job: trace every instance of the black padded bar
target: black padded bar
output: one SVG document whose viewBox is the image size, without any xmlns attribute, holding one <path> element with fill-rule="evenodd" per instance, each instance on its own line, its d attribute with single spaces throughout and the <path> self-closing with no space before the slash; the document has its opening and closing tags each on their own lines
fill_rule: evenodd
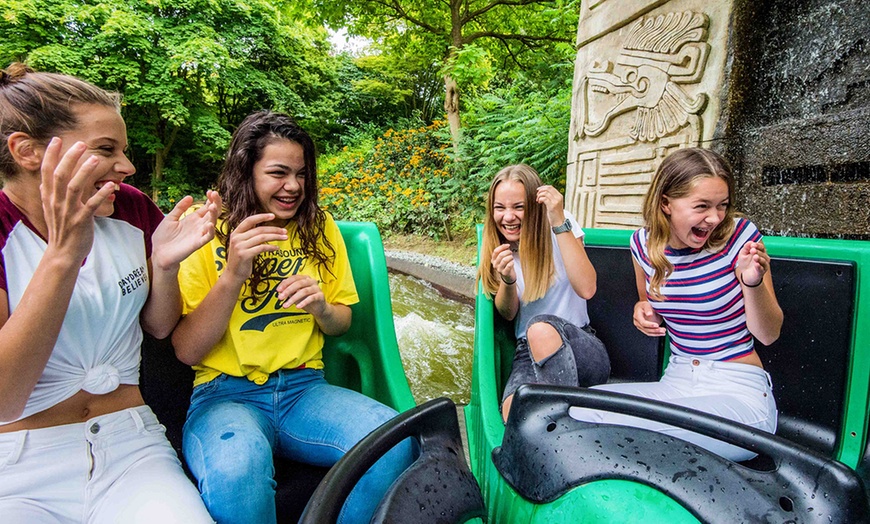
<svg viewBox="0 0 870 524">
<path fill-rule="evenodd" d="M 331 469 L 312 496 L 300 520 L 300 524 L 323 524 L 335 522 L 346 498 L 358 481 L 373 464 L 397 444 L 408 437 L 414 438 L 420 443 L 420 457 L 399 476 L 380 503 L 372 520 L 376 523 L 393 522 L 448 524 L 463 522 L 476 517 L 485 518 L 486 512 L 479 486 L 467 466 L 462 446 L 455 404 L 446 397 L 430 401 L 398 415 L 372 432 L 353 447 Z"/>
<path fill-rule="evenodd" d="M 868 522 L 870 512 L 861 481 L 853 471 L 844 465 L 785 439 L 718 417 L 655 401 L 603 391 L 526 385 L 517 390 L 502 445 L 493 451 L 493 460 L 500 473 L 521 496 L 538 503 L 553 501 L 575 486 L 602 479 L 623 479 L 651 486 L 675 500 L 703 522 Z M 752 470 L 674 437 L 638 428 L 581 422 L 568 416 L 570 406 L 602 409 L 655 420 L 692 430 L 765 455 L 776 464 L 769 472 Z"/>
</svg>

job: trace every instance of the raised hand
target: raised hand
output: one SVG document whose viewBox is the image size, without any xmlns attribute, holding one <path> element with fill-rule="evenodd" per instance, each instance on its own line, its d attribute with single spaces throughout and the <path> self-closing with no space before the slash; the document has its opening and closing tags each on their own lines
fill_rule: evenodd
<svg viewBox="0 0 870 524">
<path fill-rule="evenodd" d="M 545 206 L 547 211 L 548 218 L 552 227 L 558 226 L 564 223 L 565 219 L 563 201 L 563 196 L 555 187 L 548 185 L 542 185 L 537 188 L 536 202 Z"/>
<path fill-rule="evenodd" d="M 750 241 L 743 245 L 737 257 L 737 275 L 739 280 L 747 287 L 755 287 L 761 284 L 765 273 L 769 272 L 770 264 L 770 258 L 763 243 Z"/>
<path fill-rule="evenodd" d="M 92 155 L 79 164 L 88 146 L 78 141 L 61 156 L 62 142 L 60 138 L 55 137 L 51 139 L 45 151 L 41 167 L 41 180 L 40 191 L 47 233 L 48 248 L 60 250 L 66 256 L 80 265 L 92 248 L 94 236 L 94 217 L 101 204 L 111 196 L 115 189 L 115 183 L 107 182 L 93 195 L 86 199 L 83 197 L 95 186 L 94 170 L 98 163 L 98 159 Z"/>
<path fill-rule="evenodd" d="M 164 270 L 168 270 L 175 266 L 212 239 L 215 233 L 215 222 L 221 211 L 222 202 L 220 197 L 216 191 L 207 191 L 207 202 L 189 215 L 183 216 L 193 203 L 193 198 L 189 196 L 184 197 L 164 219 L 152 235 L 152 264 L 156 267 Z"/>
<path fill-rule="evenodd" d="M 511 250 L 510 244 L 501 244 L 492 251 L 491 262 L 492 266 L 504 281 L 511 282 L 516 281 L 517 277 L 514 265 L 514 259 Z"/>
<path fill-rule="evenodd" d="M 326 308 L 326 303 L 324 295 L 316 280 L 309 276 L 296 274 L 286 278 L 278 285 L 277 290 L 279 300 L 283 302 L 282 307 L 287 308 L 294 306 L 311 314 L 317 317 L 321 316 Z"/>
<path fill-rule="evenodd" d="M 248 217 L 240 223 L 232 233 L 230 239 L 227 258 L 227 267 L 225 272 L 230 274 L 243 281 L 250 277 L 253 270 L 253 261 L 260 253 L 276 251 L 278 247 L 267 242 L 282 241 L 288 239 L 286 229 L 274 226 L 264 226 L 258 225 L 275 219 L 275 215 L 271 213 L 262 213 Z"/>
<path fill-rule="evenodd" d="M 640 301 L 635 304 L 633 316 L 634 325 L 643 333 L 649 336 L 664 336 L 667 330 L 661 324 L 663 319 L 652 307 L 648 301 Z"/>
</svg>

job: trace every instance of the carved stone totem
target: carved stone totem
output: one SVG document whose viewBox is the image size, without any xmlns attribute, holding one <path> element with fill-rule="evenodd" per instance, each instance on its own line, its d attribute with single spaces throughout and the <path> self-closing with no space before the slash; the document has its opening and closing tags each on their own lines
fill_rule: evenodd
<svg viewBox="0 0 870 524">
<path fill-rule="evenodd" d="M 870 61 L 866 34 L 870 34 L 870 3 L 853 0 L 590 0 L 582 3 L 577 40 L 565 205 L 585 227 L 635 228 L 642 225 L 641 208 L 651 178 L 663 158 L 676 147 L 707 146 L 724 154 L 733 164 L 738 187 L 736 205 L 767 233 L 860 238 L 870 238 Z"/>
</svg>

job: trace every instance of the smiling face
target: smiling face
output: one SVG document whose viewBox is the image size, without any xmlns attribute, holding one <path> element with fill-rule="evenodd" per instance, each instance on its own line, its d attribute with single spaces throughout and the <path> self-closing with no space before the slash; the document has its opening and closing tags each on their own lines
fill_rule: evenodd
<svg viewBox="0 0 870 524">
<path fill-rule="evenodd" d="M 704 246 L 717 226 L 721 224 L 725 216 L 730 202 L 727 182 L 718 177 L 708 176 L 696 179 L 690 191 L 686 196 L 678 198 L 663 197 L 661 206 L 670 223 L 670 236 L 668 242 L 669 246 L 676 249 L 692 248 L 699 249 Z"/>
<path fill-rule="evenodd" d="M 274 214 L 276 218 L 270 225 L 283 226 L 295 217 L 305 197 L 305 183 L 307 172 L 303 148 L 300 144 L 289 140 L 277 138 L 263 148 L 261 158 L 255 162 L 253 169 L 254 183 L 254 190 L 262 210 Z"/>
<path fill-rule="evenodd" d="M 126 156 L 127 136 L 124 120 L 114 107 L 95 104 L 80 104 L 72 109 L 79 125 L 58 135 L 63 142 L 63 154 L 78 141 L 86 143 L 87 148 L 76 167 L 77 170 L 90 156 L 96 157 L 99 162 L 89 178 L 93 181 L 83 193 L 83 201 L 88 201 L 106 182 L 115 182 L 117 192 L 119 183 L 135 173 L 135 168 Z M 110 195 L 100 206 L 96 212 L 96 216 L 110 216 L 114 211 L 114 195 Z"/>
<path fill-rule="evenodd" d="M 507 241 L 514 243 L 519 241 L 525 209 L 526 190 L 523 184 L 516 180 L 503 180 L 495 189 L 493 197 L 493 219 L 498 230 Z"/>
</svg>

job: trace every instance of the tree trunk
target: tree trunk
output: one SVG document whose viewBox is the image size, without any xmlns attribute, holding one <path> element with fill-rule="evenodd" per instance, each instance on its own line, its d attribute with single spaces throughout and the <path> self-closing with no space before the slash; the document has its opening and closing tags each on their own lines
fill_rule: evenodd
<svg viewBox="0 0 870 524">
<path fill-rule="evenodd" d="M 155 159 L 154 170 L 152 174 L 151 181 L 152 194 L 151 197 L 155 204 L 158 200 L 159 194 L 159 183 L 163 178 L 163 170 L 165 159 L 165 148 L 159 148 L 155 153 Z"/>
<path fill-rule="evenodd" d="M 151 177 L 152 199 L 156 204 L 159 196 L 159 190 L 158 188 L 159 182 L 163 180 L 163 173 L 166 159 L 173 144 L 177 136 L 179 130 L 179 126 L 173 126 L 172 130 L 168 139 L 163 143 L 165 143 L 164 147 L 157 149 L 155 153 L 155 167 Z"/>
<path fill-rule="evenodd" d="M 445 98 L 444 107 L 446 112 L 451 134 L 454 150 L 454 152 L 458 154 L 461 127 L 460 106 L 460 94 L 458 85 L 449 74 L 444 76 L 445 88 Z"/>
</svg>

